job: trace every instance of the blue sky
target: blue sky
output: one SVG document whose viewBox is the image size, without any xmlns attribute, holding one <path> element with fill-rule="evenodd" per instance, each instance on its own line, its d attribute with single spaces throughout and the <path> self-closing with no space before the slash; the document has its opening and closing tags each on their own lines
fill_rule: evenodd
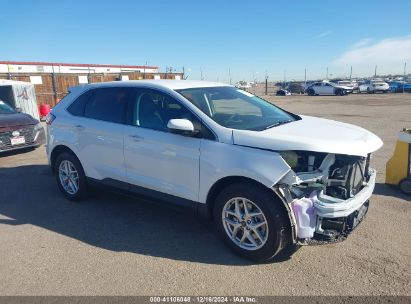
<svg viewBox="0 0 411 304">
<path fill-rule="evenodd" d="M 212 0 L 202 1 L 121 1 L 67 1 L 36 1 L 0 0 L 0 35 L 1 39 L 0 60 L 75 62 L 74 63 L 144 64 L 158 65 L 163 71 L 167 65 L 180 71 L 184 65 L 190 79 L 199 79 L 201 69 L 205 79 L 227 82 L 229 68 L 233 81 L 257 79 L 263 80 L 266 72 L 271 80 L 294 79 L 303 79 L 306 66 L 308 78 L 325 78 L 327 65 L 332 76 L 348 76 L 351 64 L 354 76 L 372 75 L 377 64 L 379 73 L 402 73 L 405 60 L 411 67 L 411 0 L 383 1 L 258 1 L 216 1 Z"/>
</svg>

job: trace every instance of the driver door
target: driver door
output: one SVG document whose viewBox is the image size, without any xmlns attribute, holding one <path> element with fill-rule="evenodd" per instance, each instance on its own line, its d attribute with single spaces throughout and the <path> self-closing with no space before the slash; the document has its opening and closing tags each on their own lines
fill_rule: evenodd
<svg viewBox="0 0 411 304">
<path fill-rule="evenodd" d="M 166 194 L 183 198 L 193 201 L 198 201 L 200 148 L 201 138 L 180 135 L 171 133 L 166 127 L 169 120 L 176 118 L 186 118 L 192 121 L 195 127 L 194 115 L 177 101 L 164 93 L 151 89 L 138 89 L 134 99 L 129 106 L 129 125 L 125 127 L 124 144 L 124 154 L 126 169 L 126 178 L 131 185 L 131 190 L 138 192 L 148 191 L 150 196 Z"/>
</svg>

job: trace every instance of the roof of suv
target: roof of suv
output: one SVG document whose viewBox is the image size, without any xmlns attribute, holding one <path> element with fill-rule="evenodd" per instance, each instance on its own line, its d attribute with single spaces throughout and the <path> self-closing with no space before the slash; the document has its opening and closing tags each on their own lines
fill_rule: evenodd
<svg viewBox="0 0 411 304">
<path fill-rule="evenodd" d="M 161 87 L 170 89 L 174 90 L 191 88 L 210 87 L 214 87 L 229 86 L 231 85 L 215 82 L 204 81 L 184 80 L 132 80 L 128 81 L 120 81 L 106 82 L 96 83 L 84 85 L 85 86 L 99 87 L 116 86 L 130 86 L 130 85 L 138 87 L 148 85 L 152 87 L 156 87 L 160 88 Z"/>
</svg>

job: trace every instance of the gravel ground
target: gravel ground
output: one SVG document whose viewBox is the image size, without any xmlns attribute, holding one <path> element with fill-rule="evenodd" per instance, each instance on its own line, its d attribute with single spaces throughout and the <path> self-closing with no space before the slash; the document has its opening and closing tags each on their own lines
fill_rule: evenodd
<svg viewBox="0 0 411 304">
<path fill-rule="evenodd" d="M 411 127 L 411 94 L 401 95 L 364 94 L 341 97 L 310 97 L 304 96 L 266 97 L 281 107 L 297 113 L 325 117 L 359 125 L 377 133 L 386 144 L 374 156 L 372 164 L 378 171 L 377 184 L 367 218 L 345 242 L 315 247 L 303 247 L 290 257 L 274 263 L 255 265 L 237 257 L 228 250 L 214 233 L 212 228 L 183 212 L 164 208 L 157 205 L 102 192 L 85 203 L 74 203 L 66 201 L 59 192 L 47 164 L 44 148 L 22 153 L 0 157 L 0 295 L 410 295 L 411 239 L 408 234 L 411 230 L 411 198 L 403 195 L 396 189 L 384 185 L 385 165 L 393 150 L 397 132 L 405 126 Z"/>
</svg>

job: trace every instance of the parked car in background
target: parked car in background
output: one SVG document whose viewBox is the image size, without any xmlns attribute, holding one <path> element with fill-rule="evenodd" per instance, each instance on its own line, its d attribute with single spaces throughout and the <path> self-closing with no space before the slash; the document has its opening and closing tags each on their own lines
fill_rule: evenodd
<svg viewBox="0 0 411 304">
<path fill-rule="evenodd" d="M 71 200 L 86 199 L 90 185 L 97 185 L 130 194 L 148 197 L 165 203 L 189 207 L 197 215 L 212 219 L 221 237 L 232 250 L 243 257 L 259 261 L 267 261 L 292 244 L 314 244 L 332 242 L 345 239 L 366 215 L 377 172 L 369 167 L 371 154 L 382 146 L 382 142 L 377 136 L 362 128 L 340 122 L 290 113 L 250 93 L 228 85 L 213 82 L 162 80 L 146 81 L 140 80 L 84 85 L 69 89 L 70 93 L 55 106 L 47 119 L 48 129 L 47 155 L 58 186 L 64 196 Z"/>
<path fill-rule="evenodd" d="M 358 84 L 359 83 L 348 80 L 341 80 L 337 82 L 337 85 L 344 87 L 350 88 L 352 91 L 353 92 L 358 92 Z"/>
<path fill-rule="evenodd" d="M 389 86 L 389 91 L 393 93 L 402 93 L 404 88 L 405 83 L 402 81 L 389 81 L 391 82 L 387 82 Z"/>
<path fill-rule="evenodd" d="M 27 114 L 19 112 L 3 101 L 0 100 L 0 155 L 2 152 L 16 150 L 24 148 L 35 148 L 45 143 L 45 132 L 40 122 Z"/>
<path fill-rule="evenodd" d="M 293 83 L 289 83 L 287 87 L 285 89 L 291 93 L 296 94 L 304 94 L 304 85 L 301 83 L 295 82 L 291 82 Z"/>
<path fill-rule="evenodd" d="M 288 96 L 292 94 L 288 91 L 284 89 L 279 89 L 281 90 L 277 90 L 276 95 L 277 96 Z"/>
<path fill-rule="evenodd" d="M 344 86 L 340 86 L 334 83 L 327 81 L 323 81 L 321 82 L 316 82 L 307 87 L 306 91 L 305 91 L 308 95 L 312 96 L 317 95 L 337 95 L 342 96 L 347 95 L 347 94 L 352 92 L 352 88 L 349 88 Z"/>
<path fill-rule="evenodd" d="M 366 81 L 360 85 L 359 86 L 359 93 L 373 93 L 380 92 L 385 93 L 389 92 L 390 88 L 388 84 L 385 81 L 381 80 L 369 80 L 367 81 Z"/>
<path fill-rule="evenodd" d="M 240 81 L 235 84 L 235 87 L 242 89 L 248 89 L 253 87 L 253 83 L 251 82 L 244 81 Z"/>
</svg>

